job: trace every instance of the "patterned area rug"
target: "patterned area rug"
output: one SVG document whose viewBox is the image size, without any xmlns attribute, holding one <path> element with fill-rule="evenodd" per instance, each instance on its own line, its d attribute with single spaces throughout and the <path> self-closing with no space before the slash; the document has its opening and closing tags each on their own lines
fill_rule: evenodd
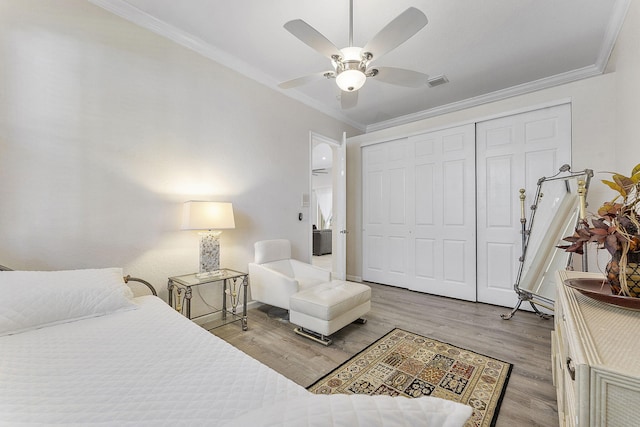
<svg viewBox="0 0 640 427">
<path fill-rule="evenodd" d="M 472 417 L 467 421 L 466 426 L 494 426 L 511 371 L 513 365 L 458 347 L 399 329 L 395 329 L 310 386 L 309 391 L 318 394 L 360 394 L 417 397 L 426 395 L 438 397 L 470 405 L 474 409 Z"/>
</svg>

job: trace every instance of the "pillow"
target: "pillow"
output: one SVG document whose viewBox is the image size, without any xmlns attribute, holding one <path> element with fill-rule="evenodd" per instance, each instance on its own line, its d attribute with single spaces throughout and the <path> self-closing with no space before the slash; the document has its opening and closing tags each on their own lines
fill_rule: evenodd
<svg viewBox="0 0 640 427">
<path fill-rule="evenodd" d="M 137 308 L 131 300 L 133 294 L 124 282 L 122 268 L 106 268 L 100 269 L 57 271 L 0 271 L 0 336 L 9 335 L 53 325 Z"/>
</svg>

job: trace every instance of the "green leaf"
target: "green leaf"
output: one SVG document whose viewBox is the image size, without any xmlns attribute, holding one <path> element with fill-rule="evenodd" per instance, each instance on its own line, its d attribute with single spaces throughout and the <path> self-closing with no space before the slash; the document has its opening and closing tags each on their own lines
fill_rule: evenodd
<svg viewBox="0 0 640 427">
<path fill-rule="evenodd" d="M 626 191 L 618 184 L 614 182 L 606 180 L 602 180 L 603 183 L 608 186 L 615 191 L 616 191 L 622 195 L 624 198 L 626 195 Z"/>
</svg>

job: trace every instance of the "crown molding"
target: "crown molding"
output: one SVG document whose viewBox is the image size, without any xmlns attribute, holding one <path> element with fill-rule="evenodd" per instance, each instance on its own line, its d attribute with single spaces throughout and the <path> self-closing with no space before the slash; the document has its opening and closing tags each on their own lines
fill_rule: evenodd
<svg viewBox="0 0 640 427">
<path fill-rule="evenodd" d="M 617 37 L 622 27 L 626 13 L 632 0 L 616 0 L 613 10 L 598 57 L 593 65 L 504 89 L 487 94 L 455 102 L 388 120 L 366 125 L 348 117 L 336 109 L 328 107 L 312 98 L 297 91 L 286 91 L 278 87 L 275 80 L 258 69 L 226 52 L 213 46 L 146 13 L 123 0 L 87 0 L 90 2 L 137 25 L 169 39 L 245 76 L 333 118 L 366 133 L 384 129 L 465 109 L 496 101 L 545 89 L 602 74 L 614 48 Z"/>
<path fill-rule="evenodd" d="M 366 133 L 375 131 L 445 114 L 512 97 L 544 89 L 599 75 L 604 72 L 620 31 L 623 25 L 627 11 L 632 0 L 616 0 L 614 5 L 613 10 L 598 57 L 594 65 L 541 79 L 490 93 L 407 115 L 372 124 L 366 126 Z"/>
<path fill-rule="evenodd" d="M 632 0 L 617 0 L 614 5 L 612 14 L 605 35 L 601 48 L 600 53 L 596 61 L 596 65 L 603 73 L 615 46 L 616 41 L 624 23 L 625 17 Z"/>
<path fill-rule="evenodd" d="M 602 71 L 594 65 L 590 66 L 527 83 L 496 91 L 483 95 L 466 99 L 403 116 L 366 126 L 366 133 L 384 129 L 461 110 L 504 99 L 568 83 L 602 74 Z"/>
<path fill-rule="evenodd" d="M 160 20 L 135 7 L 123 0 L 88 0 L 89 2 L 137 25 L 151 31 L 218 63 L 274 90 L 298 101 L 314 109 L 361 131 L 365 131 L 365 125 L 351 119 L 335 109 L 330 108 L 310 97 L 295 91 L 286 91 L 278 87 L 274 79 L 251 65 L 224 51 L 213 46 L 205 41 Z"/>
</svg>

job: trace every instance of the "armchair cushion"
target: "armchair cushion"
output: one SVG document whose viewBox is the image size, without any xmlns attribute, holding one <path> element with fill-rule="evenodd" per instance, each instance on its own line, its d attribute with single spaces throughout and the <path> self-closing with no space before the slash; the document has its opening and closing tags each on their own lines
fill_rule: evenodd
<svg viewBox="0 0 640 427">
<path fill-rule="evenodd" d="M 312 265 L 294 259 L 290 259 L 290 264 L 293 271 L 293 276 L 299 281 L 299 291 L 327 282 L 331 280 L 331 273 L 328 271 Z"/>
<path fill-rule="evenodd" d="M 286 276 L 291 278 L 295 277 L 294 270 L 292 266 L 291 260 L 287 259 L 279 260 L 260 264 L 265 268 L 278 272 Z"/>
<path fill-rule="evenodd" d="M 290 242 L 285 239 L 270 240 L 255 242 L 255 262 L 249 264 L 249 275 L 251 283 L 252 299 L 282 308 L 289 309 L 289 300 L 290 296 L 302 290 L 330 281 L 331 277 L 330 272 L 300 261 L 291 258 Z"/>
<path fill-rule="evenodd" d="M 256 263 L 249 263 L 249 275 L 251 286 L 251 291 L 252 299 L 267 304 L 289 310 L 289 301 L 290 295 L 295 294 L 299 289 L 298 281 L 277 271 Z"/>
<path fill-rule="evenodd" d="M 289 259 L 291 258 L 291 249 L 290 242 L 285 239 L 276 239 L 272 240 L 266 240 L 257 242 L 254 244 L 255 254 L 255 264 L 263 264 L 275 261 Z"/>
</svg>

